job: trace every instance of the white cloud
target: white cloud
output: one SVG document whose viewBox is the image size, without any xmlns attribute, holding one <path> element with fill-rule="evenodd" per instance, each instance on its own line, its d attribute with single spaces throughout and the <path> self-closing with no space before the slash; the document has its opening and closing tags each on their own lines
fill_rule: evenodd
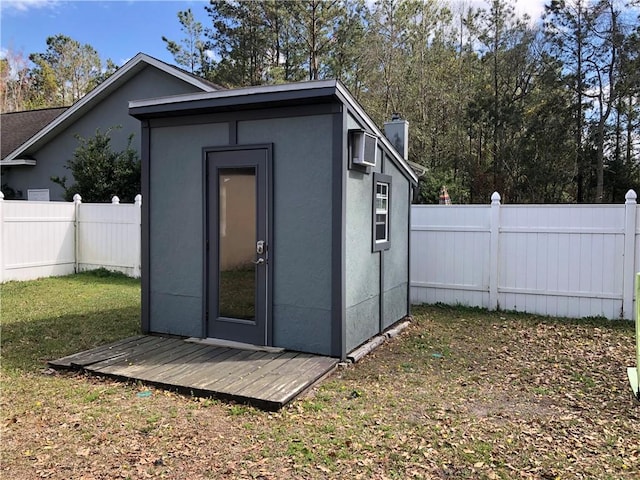
<svg viewBox="0 0 640 480">
<path fill-rule="evenodd" d="M 57 0 L 1 0 L 0 5 L 3 11 L 7 11 L 28 12 L 29 10 L 47 8 L 53 8 L 57 6 L 60 2 Z"/>
<path fill-rule="evenodd" d="M 518 14 L 528 14 L 534 21 L 540 18 L 544 10 L 544 5 L 549 0 L 513 0 L 507 3 L 509 3 L 515 6 L 515 9 Z M 482 8 L 487 10 L 490 8 L 491 0 L 449 0 L 449 3 L 454 4 L 458 4 L 462 3 L 464 5 L 471 6 L 475 8 Z"/>
<path fill-rule="evenodd" d="M 515 5 L 517 13 L 525 13 L 529 15 L 531 19 L 535 20 L 539 19 L 544 11 L 544 7 L 546 2 L 545 0 L 518 0 Z"/>
</svg>

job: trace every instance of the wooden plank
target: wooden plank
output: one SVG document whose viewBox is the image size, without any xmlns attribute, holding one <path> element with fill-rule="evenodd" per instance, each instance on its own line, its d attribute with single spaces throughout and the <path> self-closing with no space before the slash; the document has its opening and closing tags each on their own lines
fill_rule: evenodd
<svg viewBox="0 0 640 480">
<path fill-rule="evenodd" d="M 135 359 L 159 346 L 163 345 L 166 339 L 162 337 L 152 337 L 150 341 L 132 346 L 120 355 L 109 358 L 84 366 L 85 370 L 107 375 L 110 373 L 106 369 L 114 367 L 115 368 L 120 368 Z"/>
<path fill-rule="evenodd" d="M 118 345 L 112 349 L 116 354 L 114 357 L 121 354 L 130 355 L 132 352 L 146 348 L 151 345 L 154 345 L 162 342 L 162 337 L 146 336 L 145 337 L 137 341 L 126 343 L 128 344 Z M 88 366 L 105 361 L 110 359 L 110 357 L 105 350 L 104 354 L 98 353 L 94 356 L 79 359 L 82 363 L 73 361 L 73 365 L 77 367 L 83 367 Z"/>
<path fill-rule="evenodd" d="M 111 374 L 116 373 L 121 376 L 130 377 L 134 376 L 136 371 L 141 371 L 150 364 L 157 365 L 167 353 L 184 343 L 181 339 L 170 338 L 172 339 L 163 338 L 161 342 L 155 343 L 149 342 L 121 357 L 115 361 L 106 364 L 103 362 L 88 366 L 87 369 L 107 374 Z"/>
<path fill-rule="evenodd" d="M 309 356 L 305 358 L 298 357 L 274 373 L 277 377 L 271 379 L 267 377 L 262 380 L 257 382 L 258 386 L 263 385 L 262 392 L 262 397 L 270 400 L 280 402 L 284 399 L 290 399 L 295 396 L 295 392 L 301 390 L 314 381 L 327 370 L 327 366 L 318 362 L 318 357 Z"/>
<path fill-rule="evenodd" d="M 277 355 L 267 361 L 260 364 L 254 369 L 248 370 L 246 374 L 239 377 L 237 382 L 228 385 L 227 390 L 232 388 L 235 393 L 245 390 L 250 387 L 265 376 L 270 374 L 275 369 L 281 368 L 283 364 L 301 354 L 293 352 L 285 352 L 285 353 Z"/>
<path fill-rule="evenodd" d="M 162 374 L 163 381 L 175 386 L 186 386 L 181 384 L 186 377 L 195 370 L 199 368 L 203 364 L 209 362 L 216 357 L 219 357 L 232 349 L 206 346 L 203 350 L 200 351 L 188 356 L 183 359 L 183 363 L 175 365 L 170 368 Z"/>
<path fill-rule="evenodd" d="M 311 368 L 306 371 L 304 377 L 289 377 L 292 379 L 288 382 L 283 384 L 280 388 L 271 392 L 269 398 L 271 401 L 278 402 L 284 406 L 312 386 L 318 381 L 323 378 L 334 369 L 338 362 L 335 359 L 334 361 L 321 363 L 315 362 Z"/>
<path fill-rule="evenodd" d="M 49 361 L 48 365 L 54 368 L 68 368 L 79 367 L 105 359 L 120 353 L 136 342 L 146 343 L 151 337 L 140 335 L 130 337 L 85 351 L 66 356 L 58 359 Z"/>
<path fill-rule="evenodd" d="M 48 364 L 53 367 L 71 368 L 72 363 L 82 364 L 86 361 L 90 361 L 91 357 L 97 357 L 103 354 L 107 356 L 117 349 L 122 346 L 124 348 L 129 343 L 137 341 L 146 341 L 146 336 L 133 336 L 114 342 L 70 355 L 57 359 L 49 361 Z"/>
<path fill-rule="evenodd" d="M 216 365 L 215 369 L 208 369 L 202 372 L 200 379 L 193 381 L 193 387 L 200 389 L 209 389 L 210 386 L 217 391 L 219 390 L 217 383 L 223 380 L 228 380 L 229 376 L 232 376 L 238 373 L 242 374 L 252 368 L 252 361 L 257 360 L 265 356 L 273 356 L 273 353 L 265 352 L 241 350 L 236 350 L 236 354 L 222 361 Z"/>
<path fill-rule="evenodd" d="M 66 365 L 75 365 L 92 373 L 130 380 L 141 380 L 161 387 L 190 391 L 197 395 L 208 395 L 250 403 L 262 408 L 276 410 L 296 397 L 333 369 L 338 359 L 295 352 L 282 352 L 252 351 L 190 343 L 179 339 L 154 336 L 136 336 L 66 357 L 55 362 Z"/>
<path fill-rule="evenodd" d="M 106 374 L 113 374 L 125 377 L 140 379 L 139 375 L 143 372 L 158 367 L 162 367 L 171 357 L 179 352 L 184 344 L 181 340 L 171 339 L 171 341 L 167 341 L 150 349 L 138 352 L 135 356 L 131 356 L 109 365 L 98 364 L 96 370 Z"/>
<path fill-rule="evenodd" d="M 191 389 L 195 388 L 195 383 L 201 380 L 208 370 L 215 369 L 219 363 L 234 355 L 238 354 L 238 350 L 224 348 L 222 347 L 209 347 L 212 349 L 203 361 L 195 365 L 190 365 L 189 372 L 180 377 L 174 377 L 171 379 L 166 379 L 176 386 Z"/>
<path fill-rule="evenodd" d="M 235 394 L 248 397 L 263 398 L 263 393 L 265 388 L 278 377 L 278 369 L 282 368 L 283 365 L 302 354 L 295 352 L 286 352 L 277 358 L 276 358 L 260 371 L 257 377 L 251 379 L 245 378 L 242 385 L 238 385 L 235 390 Z"/>
<path fill-rule="evenodd" d="M 223 382 L 221 381 L 220 385 L 216 385 L 217 388 L 223 389 L 226 391 L 232 391 L 238 387 L 236 386 L 245 382 L 251 382 L 251 378 L 258 378 L 262 373 L 265 366 L 276 358 L 280 356 L 280 354 L 273 354 L 271 355 L 267 355 L 261 358 L 255 359 L 252 360 L 251 365 L 239 372 L 232 378 L 228 378 L 228 381 Z"/>
<path fill-rule="evenodd" d="M 193 344 L 185 344 L 181 348 L 177 348 L 167 353 L 162 362 L 155 366 L 148 366 L 143 372 L 146 378 L 165 378 L 173 370 L 177 368 L 184 367 L 187 363 L 195 361 L 200 356 L 204 356 L 209 350 L 209 346 Z"/>
</svg>

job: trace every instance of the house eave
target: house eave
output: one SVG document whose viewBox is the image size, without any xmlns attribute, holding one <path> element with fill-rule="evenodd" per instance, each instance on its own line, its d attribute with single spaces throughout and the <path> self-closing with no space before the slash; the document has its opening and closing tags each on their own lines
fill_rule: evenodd
<svg viewBox="0 0 640 480">
<path fill-rule="evenodd" d="M 307 104 L 313 101 L 318 102 L 335 100 L 335 81 L 317 81 L 313 82 L 302 82 L 298 84 L 288 84 L 240 88 L 204 93 L 186 94 L 140 100 L 133 100 L 129 102 L 129 113 L 137 119 L 148 119 L 156 116 L 185 115 L 206 110 L 214 110 L 218 112 L 228 110 L 237 110 L 243 108 L 260 108 L 278 104 L 282 105 Z"/>
<path fill-rule="evenodd" d="M 4 167 L 11 166 L 35 166 L 37 163 L 35 159 L 28 159 L 15 158 L 11 159 L 6 159 L 0 160 L 0 166 Z"/>
</svg>

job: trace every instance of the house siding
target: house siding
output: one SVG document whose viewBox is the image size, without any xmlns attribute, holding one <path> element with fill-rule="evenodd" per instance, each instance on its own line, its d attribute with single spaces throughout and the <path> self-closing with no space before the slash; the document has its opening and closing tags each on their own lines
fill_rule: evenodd
<svg viewBox="0 0 640 480">
<path fill-rule="evenodd" d="M 372 252 L 372 211 L 373 173 L 366 174 L 355 170 L 349 170 L 347 178 L 347 186 L 346 251 L 346 345 L 348 352 L 367 339 L 379 332 L 380 302 L 380 254 Z"/>
<path fill-rule="evenodd" d="M 134 134 L 132 145 L 139 153 L 141 144 L 140 133 L 140 121 L 128 115 L 128 104 L 129 100 L 197 92 L 201 90 L 151 66 L 147 66 L 132 78 L 115 90 L 106 98 L 98 103 L 86 114 L 73 123 L 39 150 L 27 152 L 38 162 L 35 166 L 2 167 L 2 184 L 6 183 L 17 192 L 22 191 L 21 198 L 27 199 L 27 190 L 36 188 L 50 189 L 50 200 L 63 200 L 64 189 L 50 180 L 52 176 L 67 177 L 67 185 L 73 184 L 72 174 L 65 166 L 68 160 L 72 159 L 74 152 L 78 145 L 76 134 L 85 138 L 94 136 L 98 127 L 102 133 L 115 126 L 122 126 L 111 131 L 111 144 L 114 151 L 125 150 L 130 135 Z"/>
<path fill-rule="evenodd" d="M 396 322 L 408 314 L 408 233 L 409 183 L 404 175 L 395 165 L 383 150 L 379 147 L 376 167 L 370 168 L 368 173 L 353 169 L 348 172 L 347 185 L 346 260 L 346 341 L 347 351 L 354 349 L 365 341 Z M 388 249 L 377 252 L 372 251 L 372 225 L 373 211 L 374 173 L 383 173 L 392 177 L 390 203 L 390 245 Z M 349 119 L 350 128 L 359 128 L 355 120 Z"/>
</svg>

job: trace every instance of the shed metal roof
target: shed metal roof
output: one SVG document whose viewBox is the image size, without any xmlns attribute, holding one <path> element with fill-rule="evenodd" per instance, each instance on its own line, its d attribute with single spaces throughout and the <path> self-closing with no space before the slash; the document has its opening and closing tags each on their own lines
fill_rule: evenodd
<svg viewBox="0 0 640 480">
<path fill-rule="evenodd" d="M 320 80 L 287 84 L 259 86 L 200 93 L 179 95 L 140 100 L 129 101 L 129 113 L 139 119 L 147 119 L 171 116 L 180 116 L 200 113 L 234 111 L 245 109 L 265 108 L 286 105 L 297 105 L 335 101 L 340 101 L 365 123 L 368 129 L 376 135 L 394 160 L 413 183 L 417 185 L 418 179 L 412 168 L 390 142 L 342 83 L 337 80 Z"/>
</svg>

